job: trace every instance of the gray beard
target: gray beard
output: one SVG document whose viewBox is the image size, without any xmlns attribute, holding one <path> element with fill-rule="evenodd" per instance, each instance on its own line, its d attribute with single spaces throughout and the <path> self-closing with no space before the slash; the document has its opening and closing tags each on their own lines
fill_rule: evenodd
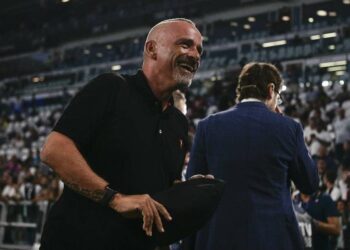
<svg viewBox="0 0 350 250">
<path fill-rule="evenodd" d="M 176 89 L 185 90 L 191 85 L 194 75 L 189 73 L 187 74 L 181 73 L 178 69 L 175 73 L 174 71 L 174 79 L 175 79 L 177 83 L 176 85 Z"/>
</svg>

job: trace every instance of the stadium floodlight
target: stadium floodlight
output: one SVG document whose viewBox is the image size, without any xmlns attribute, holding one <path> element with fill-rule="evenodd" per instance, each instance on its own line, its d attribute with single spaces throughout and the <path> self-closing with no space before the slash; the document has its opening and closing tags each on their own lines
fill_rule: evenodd
<svg viewBox="0 0 350 250">
<path fill-rule="evenodd" d="M 84 54 L 88 55 L 89 53 L 90 55 L 90 50 L 86 49 L 84 49 Z"/>
<path fill-rule="evenodd" d="M 285 85 L 283 85 L 281 89 L 281 92 L 283 92 L 287 90 L 287 86 Z"/>
<path fill-rule="evenodd" d="M 252 16 L 250 16 L 249 18 L 248 16 L 248 21 L 251 22 L 255 22 L 256 20 L 256 18 Z"/>
<path fill-rule="evenodd" d="M 121 65 L 113 65 L 112 68 L 113 71 L 117 71 L 121 69 Z"/>
<path fill-rule="evenodd" d="M 350 0 L 343 0 L 343 4 L 348 4 L 346 5 L 350 4 Z"/>
<path fill-rule="evenodd" d="M 335 50 L 335 45 L 329 45 L 328 48 L 330 50 Z"/>
<path fill-rule="evenodd" d="M 329 14 L 329 16 L 333 17 L 337 16 L 337 13 L 335 11 L 331 11 L 327 14 Z"/>
<path fill-rule="evenodd" d="M 244 24 L 243 27 L 244 29 L 249 30 L 251 27 L 251 25 L 249 24 Z"/>
<path fill-rule="evenodd" d="M 344 80 L 340 80 L 339 83 L 340 85 L 344 85 L 345 81 L 344 83 Z"/>
<path fill-rule="evenodd" d="M 339 60 L 341 61 L 325 62 L 321 63 L 320 62 L 319 67 L 324 68 L 332 67 L 335 66 L 339 66 L 346 65 L 347 61 L 346 63 L 346 60 Z"/>
<path fill-rule="evenodd" d="M 322 86 L 324 87 L 328 87 L 330 84 L 330 82 L 328 81 L 322 81 Z"/>
<path fill-rule="evenodd" d="M 107 44 L 106 47 L 108 50 L 112 49 L 112 45 L 111 44 Z"/>
<path fill-rule="evenodd" d="M 285 40 L 280 40 L 276 41 L 268 42 L 262 44 L 262 48 L 263 46 L 264 48 L 278 46 L 284 45 L 288 42 Z"/>
<path fill-rule="evenodd" d="M 238 23 L 234 21 L 231 21 L 230 24 L 230 26 L 235 27 L 239 26 L 238 25 Z"/>
<path fill-rule="evenodd" d="M 32 80 L 33 83 L 37 83 L 40 82 L 40 78 L 36 76 L 37 77 L 33 77 Z"/>
<path fill-rule="evenodd" d="M 66 3 L 70 1 L 71 0 L 61 0 L 62 3 Z"/>
<path fill-rule="evenodd" d="M 346 70 L 346 66 L 333 66 L 335 67 L 331 67 L 327 68 L 328 73 L 329 72 L 342 71 Z"/>
<path fill-rule="evenodd" d="M 336 32 L 332 32 L 330 33 L 326 33 L 321 36 L 324 38 L 332 38 L 337 36 L 337 33 Z"/>
<path fill-rule="evenodd" d="M 288 16 L 282 16 L 282 21 L 288 22 L 289 20 L 290 22 L 290 17 Z"/>
<path fill-rule="evenodd" d="M 313 35 L 309 37 L 311 38 L 309 39 L 314 40 L 318 40 L 322 37 L 319 35 Z"/>
<path fill-rule="evenodd" d="M 314 18 L 310 17 L 309 16 L 308 21 L 309 23 L 313 23 L 314 22 Z"/>
<path fill-rule="evenodd" d="M 323 10 L 318 10 L 317 13 L 317 15 L 322 17 L 327 16 L 327 11 Z"/>
</svg>

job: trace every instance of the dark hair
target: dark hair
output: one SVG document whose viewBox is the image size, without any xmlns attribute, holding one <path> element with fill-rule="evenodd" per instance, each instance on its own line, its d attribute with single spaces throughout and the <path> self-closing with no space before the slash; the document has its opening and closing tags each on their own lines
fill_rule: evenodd
<svg viewBox="0 0 350 250">
<path fill-rule="evenodd" d="M 239 76 L 237 90 L 236 88 L 238 102 L 246 98 L 256 98 L 262 100 L 266 100 L 268 96 L 268 84 L 272 83 L 275 85 L 275 89 L 277 92 L 280 88 L 282 83 L 282 78 L 280 73 L 277 68 L 273 65 L 268 63 L 256 62 L 252 62 L 244 66 Z"/>
<path fill-rule="evenodd" d="M 335 183 L 337 176 L 337 175 L 336 171 L 332 170 L 327 170 L 325 174 L 326 178 L 328 181 L 329 182 L 333 184 Z"/>
</svg>

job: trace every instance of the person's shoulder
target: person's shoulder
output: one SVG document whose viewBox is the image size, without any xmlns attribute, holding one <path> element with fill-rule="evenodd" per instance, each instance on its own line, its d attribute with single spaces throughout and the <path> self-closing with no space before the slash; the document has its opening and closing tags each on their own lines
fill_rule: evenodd
<svg viewBox="0 0 350 250">
<path fill-rule="evenodd" d="M 236 111 L 236 107 L 235 106 L 230 108 L 229 109 L 212 114 L 202 119 L 201 121 L 205 122 L 209 122 L 214 121 L 219 119 L 223 119 L 227 116 L 233 115 L 231 113 Z"/>
<path fill-rule="evenodd" d="M 339 214 L 336 208 L 336 202 L 333 201 L 330 195 L 323 193 L 318 197 L 319 199 L 320 206 L 322 206 L 324 210 L 327 214 L 327 216 L 339 216 Z"/>
<path fill-rule="evenodd" d="M 320 194 L 317 198 L 318 198 L 320 203 L 328 204 L 329 203 L 333 203 L 333 201 L 330 195 L 326 193 L 324 193 Z"/>
<path fill-rule="evenodd" d="M 99 84 L 105 86 L 117 86 L 121 84 L 126 82 L 126 81 L 125 77 L 119 74 L 115 73 L 104 73 L 97 76 L 90 81 L 90 83 L 95 84 Z"/>
<path fill-rule="evenodd" d="M 225 120 L 230 113 L 234 111 L 234 107 L 231 108 L 227 110 L 208 115 L 207 117 L 203 118 L 198 122 L 198 126 L 203 127 L 201 128 L 215 127 L 218 122 L 221 122 Z"/>
<path fill-rule="evenodd" d="M 280 119 L 284 120 L 287 123 L 289 123 L 295 126 L 300 126 L 300 123 L 293 119 L 292 117 L 276 113 L 277 116 L 281 118 Z"/>
<path fill-rule="evenodd" d="M 82 88 L 80 92 L 88 94 L 104 96 L 106 97 L 109 96 L 114 96 L 117 92 L 118 94 L 120 90 L 126 88 L 122 86 L 127 86 L 127 81 L 124 76 L 120 75 L 121 74 L 109 73 L 103 73 L 93 78 Z"/>
<path fill-rule="evenodd" d="M 298 130 L 301 129 L 302 131 L 302 127 L 301 123 L 292 118 L 292 117 L 284 115 L 278 113 L 274 113 L 272 112 L 277 119 L 282 123 L 283 123 L 287 126 L 294 129 L 294 130 Z"/>
</svg>

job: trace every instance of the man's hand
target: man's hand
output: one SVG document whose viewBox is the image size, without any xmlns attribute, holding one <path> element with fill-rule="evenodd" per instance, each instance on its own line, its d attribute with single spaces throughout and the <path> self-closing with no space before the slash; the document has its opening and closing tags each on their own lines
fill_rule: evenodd
<svg viewBox="0 0 350 250">
<path fill-rule="evenodd" d="M 214 176 L 210 174 L 206 175 L 198 174 L 196 175 L 194 175 L 189 178 L 189 180 L 193 179 L 204 178 L 210 179 L 214 179 Z"/>
<path fill-rule="evenodd" d="M 161 215 L 169 221 L 172 220 L 170 215 L 164 206 L 151 198 L 148 194 L 140 195 L 124 195 L 117 193 L 109 204 L 111 208 L 125 216 L 130 217 L 143 217 L 143 229 L 148 236 L 152 236 L 152 229 L 154 222 L 159 232 L 164 232 L 163 223 L 162 225 Z"/>
<path fill-rule="evenodd" d="M 296 213 L 296 217 L 298 221 L 314 221 L 314 220 L 306 211 L 303 213 Z"/>
<path fill-rule="evenodd" d="M 283 115 L 283 113 L 279 106 L 277 106 L 276 105 L 275 112 Z"/>
</svg>

